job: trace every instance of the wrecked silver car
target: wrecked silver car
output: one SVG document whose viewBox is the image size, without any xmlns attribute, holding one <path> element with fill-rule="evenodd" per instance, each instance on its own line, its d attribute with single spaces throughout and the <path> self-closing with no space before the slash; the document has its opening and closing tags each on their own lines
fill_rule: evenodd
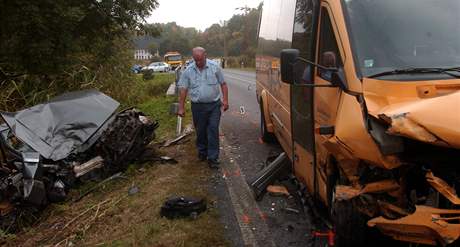
<svg viewBox="0 0 460 247">
<path fill-rule="evenodd" d="M 54 98 L 46 103 L 38 105 L 16 112 L 0 112 L 3 122 L 0 126 L 0 145 L 1 155 L 0 178 L 0 216 L 7 215 L 15 209 L 25 205 L 29 207 L 40 208 L 51 202 L 56 202 L 64 200 L 70 188 L 79 182 L 88 179 L 95 179 L 104 177 L 124 169 L 128 163 L 133 161 L 142 154 L 145 148 L 155 137 L 154 132 L 158 125 L 155 121 L 151 120 L 141 112 L 133 108 L 117 112 L 120 105 L 117 101 L 102 93 L 95 90 L 89 90 L 69 93 Z"/>
</svg>

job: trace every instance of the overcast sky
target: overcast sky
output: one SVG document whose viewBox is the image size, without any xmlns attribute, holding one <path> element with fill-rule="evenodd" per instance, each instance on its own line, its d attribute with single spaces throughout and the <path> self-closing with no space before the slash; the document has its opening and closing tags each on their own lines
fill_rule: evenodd
<svg viewBox="0 0 460 247">
<path fill-rule="evenodd" d="M 219 23 L 220 20 L 227 20 L 231 18 L 234 13 L 242 13 L 234 9 L 236 8 L 245 6 L 252 7 L 257 7 L 262 0 L 159 0 L 160 7 L 153 12 L 151 16 L 147 19 L 148 23 L 166 23 L 175 21 L 179 25 L 185 27 L 194 27 L 202 31 L 214 23 Z"/>
</svg>

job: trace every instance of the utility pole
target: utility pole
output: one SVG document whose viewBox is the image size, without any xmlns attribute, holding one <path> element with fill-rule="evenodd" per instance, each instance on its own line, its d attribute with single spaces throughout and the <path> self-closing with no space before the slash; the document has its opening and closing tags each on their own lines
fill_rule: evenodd
<svg viewBox="0 0 460 247">
<path fill-rule="evenodd" d="M 226 57 L 227 55 L 226 32 L 228 31 L 226 30 L 227 22 L 226 20 L 222 20 L 224 21 L 220 21 L 220 24 L 222 28 L 223 45 L 223 56 Z"/>
<path fill-rule="evenodd" d="M 226 35 L 227 29 L 226 31 L 227 21 L 225 20 L 221 21 L 220 20 L 221 27 L 222 25 L 222 29 L 223 35 L 222 33 L 223 39 L 223 58 L 222 58 L 224 62 L 222 63 L 225 63 L 227 55 L 227 48 Z M 225 67 L 225 64 L 223 64 L 222 67 Z"/>
</svg>

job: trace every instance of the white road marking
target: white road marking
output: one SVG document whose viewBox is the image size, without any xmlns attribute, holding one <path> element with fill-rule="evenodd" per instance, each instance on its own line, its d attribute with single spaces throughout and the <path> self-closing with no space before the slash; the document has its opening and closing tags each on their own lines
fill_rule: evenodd
<svg viewBox="0 0 460 247">
<path fill-rule="evenodd" d="M 221 171 L 225 181 L 241 233 L 244 246 L 259 247 L 277 247 L 273 239 L 272 240 L 267 223 L 260 218 L 260 213 L 262 212 L 253 198 L 253 193 L 246 182 L 239 166 L 235 160 L 232 160 L 235 162 L 222 162 Z M 221 145 L 224 147 L 222 151 L 228 157 L 230 154 L 229 146 L 224 137 L 221 141 Z M 227 176 L 227 174 L 225 173 L 238 171 L 239 175 L 237 176 Z M 255 222 L 257 224 L 257 228 L 253 227 Z"/>
</svg>

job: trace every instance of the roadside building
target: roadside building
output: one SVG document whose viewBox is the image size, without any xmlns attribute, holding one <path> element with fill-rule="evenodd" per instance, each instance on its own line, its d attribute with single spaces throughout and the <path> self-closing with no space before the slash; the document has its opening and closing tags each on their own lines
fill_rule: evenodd
<svg viewBox="0 0 460 247">
<path fill-rule="evenodd" d="M 149 60 L 153 58 L 155 56 L 159 56 L 158 51 L 158 49 L 156 53 L 157 54 L 151 54 L 150 49 L 153 44 L 155 44 L 155 40 L 153 37 L 144 35 L 142 36 L 137 36 L 133 39 L 134 51 L 134 59 L 137 60 Z"/>
</svg>

